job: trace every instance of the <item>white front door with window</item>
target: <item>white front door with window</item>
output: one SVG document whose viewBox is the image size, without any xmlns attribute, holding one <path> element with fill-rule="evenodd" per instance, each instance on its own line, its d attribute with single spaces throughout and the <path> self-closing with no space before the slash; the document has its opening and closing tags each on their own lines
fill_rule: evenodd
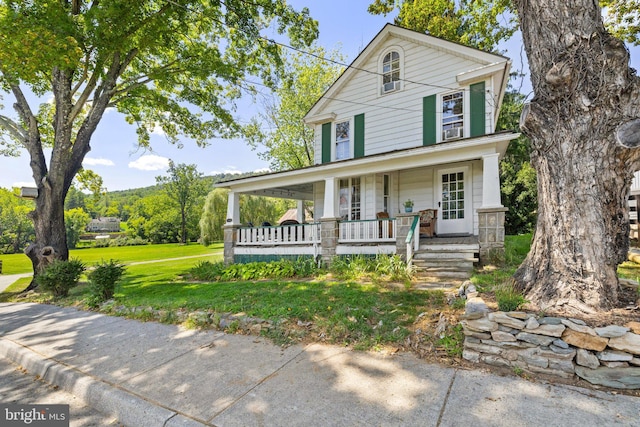
<svg viewBox="0 0 640 427">
<path fill-rule="evenodd" d="M 438 169 L 436 172 L 436 187 L 434 192 L 438 209 L 438 218 L 436 228 L 437 235 L 457 234 L 472 234 L 471 183 L 471 179 L 470 169 L 467 165 L 463 167 L 448 169 Z"/>
</svg>

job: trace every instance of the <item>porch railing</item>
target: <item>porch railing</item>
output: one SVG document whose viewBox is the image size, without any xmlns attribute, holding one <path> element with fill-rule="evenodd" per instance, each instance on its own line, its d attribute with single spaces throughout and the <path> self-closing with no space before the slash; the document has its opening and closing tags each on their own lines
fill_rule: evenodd
<svg viewBox="0 0 640 427">
<path fill-rule="evenodd" d="M 341 221 L 339 224 L 339 242 L 395 242 L 396 238 L 396 218 L 388 219 L 359 220 L 351 221 Z"/>
<path fill-rule="evenodd" d="M 242 227 L 238 229 L 236 245 L 263 245 L 286 244 L 311 244 L 320 242 L 320 223 L 313 223 L 309 224 L 299 224 L 280 226 Z"/>
<path fill-rule="evenodd" d="M 419 226 L 418 228 L 419 220 L 419 216 L 415 216 L 412 223 L 405 241 L 406 245 L 406 260 L 407 266 L 411 267 L 413 263 L 413 258 L 414 254 L 419 248 Z"/>
</svg>

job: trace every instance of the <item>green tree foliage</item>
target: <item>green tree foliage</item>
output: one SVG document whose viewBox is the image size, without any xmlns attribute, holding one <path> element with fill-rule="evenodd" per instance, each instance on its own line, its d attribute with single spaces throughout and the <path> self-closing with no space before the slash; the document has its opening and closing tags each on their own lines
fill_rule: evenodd
<svg viewBox="0 0 640 427">
<path fill-rule="evenodd" d="M 525 136 L 520 136 L 517 140 L 511 141 L 500 164 L 500 172 L 502 201 L 508 209 L 505 219 L 505 233 L 514 235 L 532 232 L 535 226 L 537 209 L 537 183 L 536 174 L 530 162 L 530 142 Z M 524 102 L 524 95 L 512 90 L 506 92 L 496 130 L 518 130 L 519 120 Z"/>
<path fill-rule="evenodd" d="M 290 200 L 275 198 L 246 195 L 241 195 L 240 200 L 240 222 L 246 225 L 252 224 L 256 226 L 259 226 L 266 222 L 276 226 L 279 218 L 289 209 L 295 206 L 295 202 Z M 204 206 L 203 214 L 200 220 L 201 244 L 208 245 L 217 241 L 221 241 L 224 237 L 222 228 L 226 222 L 227 214 L 228 191 L 223 189 L 214 189 L 207 196 Z"/>
<path fill-rule="evenodd" d="M 600 0 L 600 4 L 605 8 L 605 22 L 609 30 L 614 35 L 619 38 L 635 45 L 640 44 L 640 0 Z"/>
<path fill-rule="evenodd" d="M 228 195 L 228 191 L 220 188 L 216 188 L 207 195 L 204 205 L 203 213 L 199 223 L 201 234 L 201 244 L 207 246 L 217 241 L 222 241 L 224 237 L 222 226 L 225 224 L 226 219 Z"/>
<path fill-rule="evenodd" d="M 17 198 L 18 190 L 10 191 L 0 187 L 0 253 L 17 253 L 22 252 L 27 245 L 29 241 L 33 239 L 34 235 L 33 225 L 27 215 L 33 208 L 33 203 L 29 201 Z"/>
<path fill-rule="evenodd" d="M 280 80 L 273 96 L 267 97 L 264 103 L 264 113 L 253 119 L 251 124 L 245 127 L 244 131 L 252 148 L 264 147 L 265 151 L 258 153 L 260 157 L 269 162 L 272 170 L 288 170 L 313 165 L 314 141 L 313 130 L 304 124 L 303 117 L 317 100 L 336 79 L 345 68 L 332 61 L 343 62 L 343 58 L 336 50 L 328 53 L 323 48 L 315 46 L 308 50 L 311 54 L 297 52 L 285 56 L 285 74 Z"/>
<path fill-rule="evenodd" d="M 513 15 L 509 15 L 511 0 L 463 0 L 459 1 L 449 0 L 375 0 L 368 8 L 369 13 L 386 15 L 397 9 L 399 13 L 394 23 L 403 27 L 412 29 L 466 45 L 486 50 L 493 50 L 500 41 L 507 40 L 517 29 L 517 23 Z"/>
<path fill-rule="evenodd" d="M 0 3 L 0 43 L 0 89 L 13 95 L 17 118 L 0 115 L 0 146 L 4 152 L 20 147 L 26 149 L 39 194 L 34 215 L 36 242 L 26 250 L 34 265 L 35 274 L 40 272 L 40 250 L 51 245 L 62 260 L 68 258 L 63 209 L 65 197 L 89 150 L 91 138 L 108 107 L 113 107 L 136 127 L 140 145 L 148 146 L 152 129 L 161 128 L 170 142 L 177 144 L 179 135 L 185 135 L 204 146 L 210 138 L 234 136 L 240 128 L 233 118 L 234 100 L 243 94 L 242 88 L 255 92 L 251 79 L 259 79 L 269 86 L 273 84 L 273 75 L 281 63 L 279 47 L 260 36 L 265 27 L 289 36 L 294 46 L 310 45 L 317 36 L 317 22 L 311 19 L 306 8 L 298 13 L 283 0 L 227 0 L 223 2 L 184 0 L 37 1 L 9 0 Z M 37 95 L 52 95 L 53 102 L 38 107 L 25 96 L 27 88 Z M 50 159 L 46 161 L 44 149 L 51 146 Z"/>
<path fill-rule="evenodd" d="M 168 197 L 178 209 L 180 213 L 180 242 L 184 244 L 187 243 L 188 234 L 187 229 L 188 223 L 197 223 L 201 215 L 202 198 L 206 195 L 209 188 L 206 181 L 204 181 L 201 173 L 197 171 L 197 165 L 177 164 L 170 160 L 168 172 L 169 176 L 156 176 L 156 182 L 162 185 L 163 189 Z"/>
<path fill-rule="evenodd" d="M 81 208 L 75 208 L 70 210 L 65 211 L 65 222 L 67 241 L 69 248 L 75 249 L 80 239 L 80 235 L 85 231 L 91 220 L 91 216 Z"/>
<path fill-rule="evenodd" d="M 178 224 L 180 224 L 180 213 L 172 201 L 164 192 L 139 199 L 133 204 L 131 215 L 127 223 L 127 232 L 130 237 L 136 238 L 136 237 L 156 243 L 175 243 L 179 241 L 180 231 Z M 196 229 L 195 237 L 197 238 L 198 234 Z"/>
</svg>

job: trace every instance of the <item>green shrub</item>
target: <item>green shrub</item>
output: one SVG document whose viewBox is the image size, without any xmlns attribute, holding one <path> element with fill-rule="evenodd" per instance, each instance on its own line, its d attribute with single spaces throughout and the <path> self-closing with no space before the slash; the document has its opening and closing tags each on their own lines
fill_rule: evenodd
<svg viewBox="0 0 640 427">
<path fill-rule="evenodd" d="M 515 289 L 512 283 L 508 282 L 503 283 L 494 287 L 494 291 L 499 311 L 511 311 L 518 310 L 523 305 L 528 302 L 520 292 Z"/>
<path fill-rule="evenodd" d="M 203 281 L 223 281 L 273 279 L 280 279 L 296 277 L 308 277 L 316 273 L 318 269 L 312 259 L 299 258 L 295 260 L 289 260 L 283 259 L 279 261 L 267 262 L 253 262 L 242 264 L 233 264 L 226 266 L 223 262 L 214 263 L 207 261 L 199 261 L 190 271 L 190 275 L 193 279 Z"/>
<path fill-rule="evenodd" d="M 78 284 L 79 279 L 85 269 L 84 265 L 80 260 L 74 259 L 67 261 L 55 260 L 46 267 L 44 271 L 36 276 L 36 283 L 44 290 L 52 293 L 54 297 L 66 297 L 70 289 Z"/>
<path fill-rule="evenodd" d="M 93 302 L 102 302 L 112 298 L 114 294 L 116 284 L 122 277 L 125 271 L 125 266 L 120 264 L 115 260 L 111 259 L 107 262 L 103 261 L 95 266 L 95 268 L 88 276 L 90 283 L 90 289 Z"/>
</svg>

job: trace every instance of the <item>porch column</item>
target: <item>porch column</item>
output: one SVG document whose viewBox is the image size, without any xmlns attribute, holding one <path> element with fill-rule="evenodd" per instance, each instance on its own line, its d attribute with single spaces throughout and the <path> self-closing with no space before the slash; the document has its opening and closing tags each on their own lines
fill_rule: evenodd
<svg viewBox="0 0 640 427">
<path fill-rule="evenodd" d="M 482 208 L 491 208 L 502 207 L 500 191 L 499 166 L 499 153 L 487 155 L 482 156 L 483 162 L 483 191 Z"/>
<path fill-rule="evenodd" d="M 306 221 L 305 220 L 305 216 L 306 217 L 304 209 L 304 200 L 297 200 L 297 221 L 301 224 Z"/>
<path fill-rule="evenodd" d="M 233 191 L 228 192 L 228 205 L 227 210 L 226 225 L 240 225 L 239 200 L 240 195 Z"/>
<path fill-rule="evenodd" d="M 336 202 L 337 196 L 337 184 L 338 180 L 334 177 L 330 177 L 325 179 L 324 198 L 324 205 L 322 218 L 338 218 L 339 214 L 337 210 L 337 206 Z"/>
<path fill-rule="evenodd" d="M 223 226 L 224 240 L 224 245 L 223 260 L 226 265 L 233 264 L 235 261 L 234 257 L 235 255 L 235 251 L 237 236 L 239 225 L 233 224 L 228 223 Z"/>
<path fill-rule="evenodd" d="M 325 178 L 325 186 L 323 215 L 320 219 L 321 225 L 321 256 L 322 260 L 325 265 L 330 265 L 332 260 L 335 256 L 338 243 L 339 231 L 339 218 L 336 201 L 337 197 L 337 180 L 335 177 Z"/>
</svg>

